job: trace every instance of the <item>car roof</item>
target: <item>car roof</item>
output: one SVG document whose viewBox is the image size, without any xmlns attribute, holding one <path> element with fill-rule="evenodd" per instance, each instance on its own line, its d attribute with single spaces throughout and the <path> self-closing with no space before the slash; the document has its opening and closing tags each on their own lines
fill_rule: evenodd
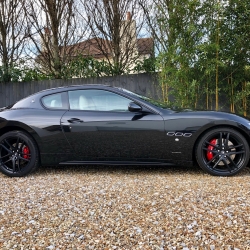
<svg viewBox="0 0 250 250">
<path fill-rule="evenodd" d="M 40 93 L 49 92 L 55 90 L 55 91 L 58 90 L 68 90 L 72 88 L 73 89 L 83 88 L 96 87 L 102 87 L 115 88 L 117 88 L 110 85 L 96 84 L 85 84 L 83 85 L 72 85 L 56 87 L 43 90 L 40 91 L 33 94 L 31 95 L 35 95 Z"/>
<path fill-rule="evenodd" d="M 109 85 L 97 84 L 85 84 L 83 85 L 75 85 L 63 86 L 47 89 L 37 92 L 22 99 L 16 102 L 13 106 L 14 110 L 16 108 L 30 107 L 37 108 L 41 108 L 40 99 L 42 96 L 53 94 L 58 92 L 62 92 L 71 90 L 84 89 L 94 88 L 95 89 L 101 88 L 102 89 L 122 91 L 123 89 L 118 87 L 114 87 Z M 125 94 L 129 95 L 131 94 L 127 93 Z"/>
<path fill-rule="evenodd" d="M 82 85 L 76 85 L 62 86 L 54 88 L 46 89 L 28 96 L 21 100 L 20 100 L 10 107 L 12 109 L 28 108 L 31 109 L 44 109 L 44 108 L 41 102 L 41 98 L 44 96 L 54 94 L 60 92 L 64 92 L 72 90 L 85 89 L 95 89 L 110 90 L 117 93 L 122 94 L 127 97 L 131 97 L 131 100 L 136 100 L 141 102 L 139 103 L 144 103 L 144 107 L 145 106 L 151 110 L 156 113 L 159 113 L 159 111 L 156 107 L 148 106 L 147 102 L 145 100 L 139 99 L 141 95 L 134 94 L 131 92 L 121 87 L 111 86 L 112 85 L 94 84 L 84 84 Z"/>
</svg>

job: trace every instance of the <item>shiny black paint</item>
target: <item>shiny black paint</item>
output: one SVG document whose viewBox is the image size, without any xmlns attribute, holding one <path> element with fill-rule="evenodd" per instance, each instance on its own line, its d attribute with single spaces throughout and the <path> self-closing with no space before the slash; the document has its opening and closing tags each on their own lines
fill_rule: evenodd
<svg viewBox="0 0 250 250">
<path fill-rule="evenodd" d="M 168 143 L 172 145 L 172 158 L 177 159 L 181 157 L 184 161 L 192 159 L 193 153 L 193 149 L 199 137 L 206 131 L 213 128 L 223 126 L 227 126 L 235 128 L 245 135 L 249 142 L 249 136 L 250 132 L 249 127 L 249 121 L 243 118 L 233 114 L 221 112 L 207 111 L 194 111 L 192 112 L 175 112 L 171 114 L 168 113 L 163 116 L 165 120 L 165 128 L 166 132 L 179 132 L 192 133 L 192 137 L 182 137 L 174 136 L 169 138 Z M 179 140 L 177 143 L 175 140 L 177 137 Z"/>
<path fill-rule="evenodd" d="M 75 86 L 58 88 L 40 92 L 24 99 L 15 104 L 11 109 L 7 109 L 0 111 L 0 135 L 10 130 L 23 130 L 30 134 L 36 141 L 40 154 L 41 165 L 47 165 L 69 163 L 69 162 L 82 164 L 91 161 L 98 163 L 103 161 L 120 164 L 122 162 L 139 164 L 139 162 L 180 163 L 189 163 L 193 161 L 193 151 L 201 135 L 206 131 L 212 128 L 223 126 L 228 126 L 236 129 L 244 135 L 248 142 L 250 141 L 250 128 L 249 121 L 244 118 L 229 113 L 206 111 L 200 112 L 196 111 L 192 112 L 178 112 L 168 109 L 158 108 L 135 96 L 118 89 L 106 86 L 94 85 L 86 85 L 84 86 Z M 112 112 L 90 111 L 71 111 L 68 107 L 67 90 L 88 89 L 86 88 L 103 89 L 117 93 L 131 99 L 132 102 L 142 107 L 142 111 Z M 58 92 L 64 92 L 64 108 L 61 110 L 53 110 L 45 109 L 41 102 L 43 96 Z M 181 136 L 186 133 L 191 134 L 189 137 Z"/>
<path fill-rule="evenodd" d="M 169 155 L 169 151 L 166 145 L 166 140 L 164 128 L 164 122 L 161 115 L 148 113 L 126 112 L 76 111 L 67 111 L 63 116 L 61 122 L 64 127 L 68 127 L 70 129 L 64 132 L 69 142 L 74 149 L 76 153 L 80 156 L 80 160 L 86 160 L 90 159 L 95 160 L 103 159 L 112 160 L 125 160 L 158 158 L 159 159 L 168 159 Z"/>
<path fill-rule="evenodd" d="M 19 130 L 25 131 L 30 134 L 34 138 L 37 143 L 41 157 L 41 165 L 54 164 L 58 164 L 58 160 L 61 161 L 68 160 L 69 156 L 71 156 L 73 152 L 65 137 L 60 124 L 60 120 L 65 111 L 58 111 L 56 110 L 50 111 L 42 109 L 17 109 L 13 110 L 10 110 L 0 113 L 0 115 L 4 114 L 6 121 L 4 122 L 0 122 L 0 134 L 2 129 Z"/>
</svg>

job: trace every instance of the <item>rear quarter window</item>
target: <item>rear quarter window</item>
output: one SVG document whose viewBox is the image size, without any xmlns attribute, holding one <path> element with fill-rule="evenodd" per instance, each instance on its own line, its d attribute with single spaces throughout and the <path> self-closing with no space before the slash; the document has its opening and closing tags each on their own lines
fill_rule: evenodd
<svg viewBox="0 0 250 250">
<path fill-rule="evenodd" d="M 60 93 L 58 93 L 49 95 L 42 97 L 42 99 L 41 100 L 44 107 L 50 109 L 67 109 L 67 104 L 65 102 L 65 97 L 66 93 L 64 92 Z"/>
</svg>

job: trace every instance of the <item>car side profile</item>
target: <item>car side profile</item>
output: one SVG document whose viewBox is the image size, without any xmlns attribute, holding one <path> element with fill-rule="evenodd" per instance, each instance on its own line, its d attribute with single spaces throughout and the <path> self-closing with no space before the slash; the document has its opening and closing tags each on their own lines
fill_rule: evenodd
<svg viewBox="0 0 250 250">
<path fill-rule="evenodd" d="M 19 177 L 27 175 L 36 170 L 39 166 L 54 165 L 93 165 L 97 164 L 116 165 L 185 165 L 190 166 L 196 163 L 209 174 L 220 176 L 230 176 L 238 173 L 247 166 L 249 159 L 250 123 L 247 119 L 230 113 L 210 111 L 192 111 L 188 110 L 176 111 L 168 108 L 164 108 L 163 104 L 149 98 L 144 97 L 124 89 L 103 85 L 82 85 L 76 86 L 61 87 L 42 91 L 27 97 L 10 106 L 0 110 L 0 171 L 6 175 L 13 177 Z"/>
</svg>

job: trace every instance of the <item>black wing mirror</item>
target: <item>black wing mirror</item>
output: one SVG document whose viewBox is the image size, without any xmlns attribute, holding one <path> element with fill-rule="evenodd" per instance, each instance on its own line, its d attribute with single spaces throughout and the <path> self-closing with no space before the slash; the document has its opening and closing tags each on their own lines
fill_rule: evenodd
<svg viewBox="0 0 250 250">
<path fill-rule="evenodd" d="M 142 109 L 140 106 L 133 102 L 131 102 L 130 104 L 129 102 L 128 109 L 128 110 L 132 112 L 141 111 Z"/>
</svg>

